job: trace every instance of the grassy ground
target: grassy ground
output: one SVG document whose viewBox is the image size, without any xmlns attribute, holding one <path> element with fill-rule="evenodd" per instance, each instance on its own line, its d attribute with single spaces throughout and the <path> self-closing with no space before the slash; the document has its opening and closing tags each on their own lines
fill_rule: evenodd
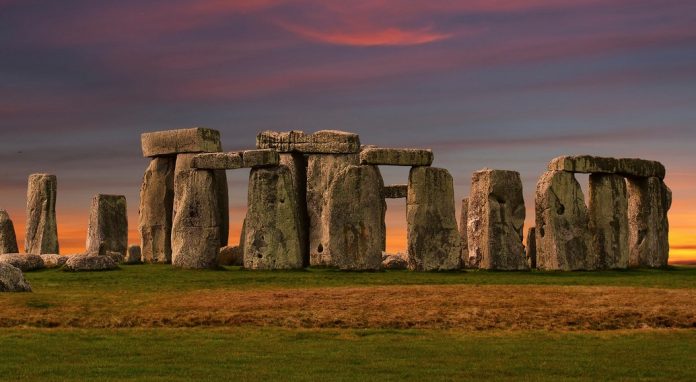
<svg viewBox="0 0 696 382">
<path fill-rule="evenodd" d="M 97 273 L 68 273 L 53 269 L 25 274 L 35 292 L 0 295 L 0 379 L 43 380 L 97 379 L 102 380 L 189 380 L 193 379 L 286 380 L 591 380 L 696 380 L 696 268 L 676 267 L 666 270 L 636 270 L 616 272 L 557 273 L 527 272 L 414 273 L 410 272 L 350 273 L 316 269 L 294 272 L 250 272 L 233 268 L 217 271 L 184 271 L 165 266 L 122 266 L 120 271 Z"/>
</svg>

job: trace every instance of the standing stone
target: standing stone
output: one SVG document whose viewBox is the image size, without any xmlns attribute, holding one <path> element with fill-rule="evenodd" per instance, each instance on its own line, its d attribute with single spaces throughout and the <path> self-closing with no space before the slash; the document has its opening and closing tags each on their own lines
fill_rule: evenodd
<svg viewBox="0 0 696 382">
<path fill-rule="evenodd" d="M 19 251 L 17 243 L 16 236 L 13 223 L 8 213 L 4 210 L 0 210 L 0 254 L 11 253 L 18 253 Z"/>
<path fill-rule="evenodd" d="M 299 269 L 303 267 L 303 257 L 300 233 L 300 215 L 291 173 L 287 166 L 253 168 L 250 174 L 248 192 L 248 208 L 245 221 L 244 236 L 244 269 Z"/>
<path fill-rule="evenodd" d="M 467 226 L 470 258 L 480 258 L 479 268 L 497 270 L 523 270 L 527 269 L 523 243 L 525 210 L 520 173 L 513 171 L 484 169 L 473 173 L 471 190 L 469 200 L 468 222 Z"/>
<path fill-rule="evenodd" d="M 628 246 L 628 205 L 626 191 L 626 182 L 623 176 L 607 174 L 591 174 L 589 178 L 589 206 L 590 228 L 593 238 L 592 243 L 594 247 L 594 264 L 588 264 L 589 269 L 622 269 L 627 268 L 629 255 Z"/>
<path fill-rule="evenodd" d="M 328 244 L 327 250 L 331 255 L 331 265 L 344 270 L 381 270 L 382 256 L 382 251 L 386 243 L 386 228 L 385 223 L 386 203 L 382 195 L 384 184 L 379 170 L 376 166 L 364 165 L 362 166 L 349 166 L 340 172 L 332 183 L 329 192 L 328 205 L 323 218 L 328 220 L 328 236 L 325 240 Z"/>
<path fill-rule="evenodd" d="M 408 186 L 407 207 L 407 233 L 409 264 L 409 268 L 416 271 L 449 270 L 459 269 L 460 263 L 460 239 L 455 214 L 453 183 L 452 175 L 445 169 L 430 167 L 415 167 L 410 170 Z"/>
<path fill-rule="evenodd" d="M 41 174 L 34 174 L 29 176 L 27 199 L 27 213 L 25 243 L 25 252 L 35 254 L 42 254 L 46 253 L 59 254 L 59 249 L 55 209 L 56 203 L 57 180 L 55 175 Z"/>
<path fill-rule="evenodd" d="M 298 228 L 300 237 L 301 251 L 303 259 L 303 267 L 307 267 L 310 263 L 309 258 L 309 219 L 307 211 L 307 160 L 303 154 L 299 153 L 280 153 L 280 164 L 288 168 L 292 177 L 296 200 L 298 204 L 298 210 L 300 223 Z"/>
<path fill-rule="evenodd" d="M 142 260 L 147 263 L 171 263 L 171 241 L 172 215 L 174 196 L 174 181 L 175 157 L 157 157 L 152 159 L 144 175 L 140 193 L 139 228 L 141 238 Z"/>
<path fill-rule="evenodd" d="M 123 261 L 126 264 L 140 264 L 142 261 L 142 254 L 141 247 L 137 245 L 130 245 L 127 250 L 127 252 L 126 256 Z"/>
<path fill-rule="evenodd" d="M 667 214 L 672 202 L 672 192 L 658 177 L 649 178 L 628 178 L 627 184 L 628 196 L 629 251 L 629 267 L 646 267 L 655 268 L 668 266 L 669 244 L 668 236 L 669 226 Z"/>
<path fill-rule="evenodd" d="M 127 209 L 125 196 L 115 195 L 107 195 L 99 194 L 93 197 L 91 204 L 90 215 L 87 235 L 86 248 L 88 253 L 95 253 L 110 252 L 120 254 L 122 257 L 126 255 L 128 245 L 127 240 L 128 232 Z"/>
<path fill-rule="evenodd" d="M 310 266 L 332 266 L 331 255 L 328 249 L 328 218 L 323 218 L 329 201 L 329 190 L 333 181 L 342 170 L 351 165 L 358 165 L 359 159 L 359 154 L 317 154 L 308 156 L 307 179 L 307 211 L 309 219 L 309 240 Z"/>
<path fill-rule="evenodd" d="M 547 171 L 542 175 L 537 184 L 535 205 L 536 215 L 537 268 L 547 270 L 580 270 L 587 269 L 586 259 L 594 259 L 589 228 L 589 217 L 582 190 L 579 184 L 572 173 L 563 171 Z"/>
<path fill-rule="evenodd" d="M 461 203 L 461 207 L 459 223 L 459 228 L 461 252 L 460 259 L 462 269 L 463 268 L 472 268 L 469 263 L 468 238 L 467 228 L 468 220 L 468 209 L 469 199 L 467 198 L 463 198 Z M 474 268 L 478 268 L 477 264 Z"/>
<path fill-rule="evenodd" d="M 537 261 L 536 238 L 536 228 L 531 226 L 528 230 L 527 237 L 526 256 L 527 264 L 530 269 L 535 269 L 537 266 Z"/>
<path fill-rule="evenodd" d="M 215 172 L 207 170 L 196 170 L 185 169 L 176 172 L 175 181 L 175 194 L 172 235 L 172 264 L 177 267 L 199 269 L 216 267 L 218 250 L 221 246 L 221 227 Z"/>
</svg>

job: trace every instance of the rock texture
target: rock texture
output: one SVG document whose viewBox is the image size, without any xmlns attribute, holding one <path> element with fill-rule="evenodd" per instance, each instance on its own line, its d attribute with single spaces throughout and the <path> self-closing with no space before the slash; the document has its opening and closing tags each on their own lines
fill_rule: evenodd
<svg viewBox="0 0 696 382">
<path fill-rule="evenodd" d="M 172 218 L 174 195 L 174 183 L 175 157 L 159 157 L 152 159 L 145 173 L 140 192 L 139 229 L 141 238 L 142 260 L 147 263 L 171 263 L 171 240 Z"/>
<path fill-rule="evenodd" d="M 459 269 L 460 264 L 460 238 L 455 216 L 453 180 L 447 169 L 428 167 L 413 167 L 409 175 L 407 206 L 407 221 L 408 227 L 407 234 L 408 246 L 409 268 L 416 271 L 449 270 Z"/>
<path fill-rule="evenodd" d="M 382 254 L 382 268 L 386 270 L 402 270 L 408 268 L 408 258 L 406 254 L 402 253 L 398 253 L 392 254 L 384 252 Z"/>
<path fill-rule="evenodd" d="M 243 166 L 242 155 L 238 152 L 230 152 L 226 153 L 212 153 L 198 154 L 193 157 L 191 166 L 197 169 L 220 170 L 229 170 L 242 168 Z"/>
<path fill-rule="evenodd" d="M 20 269 L 10 264 L 0 262 L 0 292 L 31 292 L 32 290 L 30 284 L 26 281 L 22 272 Z"/>
<path fill-rule="evenodd" d="M 0 210 L 0 254 L 11 253 L 18 253 L 19 251 L 17 243 L 15 231 L 13 223 L 8 213 L 4 210 Z"/>
<path fill-rule="evenodd" d="M 282 153 L 279 158 L 280 164 L 288 168 L 292 177 L 293 183 L 293 187 L 298 205 L 298 209 L 300 224 L 298 228 L 301 241 L 301 249 L 303 260 L 303 266 L 306 267 L 310 265 L 309 248 L 309 218 L 307 210 L 307 161 L 304 155 L 300 153 Z"/>
<path fill-rule="evenodd" d="M 405 166 L 430 166 L 434 158 L 432 151 L 428 149 L 383 148 L 373 147 L 366 147 L 360 153 L 360 164 L 367 165 L 382 165 Z"/>
<path fill-rule="evenodd" d="M 125 256 L 127 249 L 128 228 L 126 198 L 120 195 L 109 195 L 99 194 L 94 196 L 91 203 L 89 223 L 87 234 L 86 248 L 88 252 L 114 252 Z"/>
<path fill-rule="evenodd" d="M 536 213 L 536 228 L 537 268 L 547 270 L 579 270 L 588 269 L 586 259 L 594 259 L 593 248 L 591 244 L 591 235 L 589 229 L 589 217 L 582 190 L 579 184 L 572 173 L 563 171 L 548 171 L 542 175 L 537 184 L 535 209 Z"/>
<path fill-rule="evenodd" d="M 469 198 L 463 198 L 461 204 L 460 217 L 458 226 L 460 237 L 460 263 L 462 268 L 478 268 L 478 263 L 475 258 L 470 264 L 469 258 L 468 241 L 467 224 L 468 226 L 468 210 Z"/>
<path fill-rule="evenodd" d="M 244 269 L 298 269 L 303 267 L 303 257 L 300 230 L 299 204 L 296 199 L 292 176 L 290 170 L 284 166 L 253 168 L 250 174 L 248 192 L 248 208 L 245 221 L 244 256 Z"/>
<path fill-rule="evenodd" d="M 587 264 L 588 268 L 597 269 L 622 269 L 627 268 L 629 255 L 628 246 L 628 206 L 625 180 L 622 176 L 610 174 L 591 174 L 589 180 L 589 205 L 590 227 L 594 249 L 593 253 L 596 257 L 587 261 L 594 260 L 594 264 Z"/>
<path fill-rule="evenodd" d="M 629 243 L 629 267 L 646 267 L 655 268 L 668 266 L 669 244 L 668 236 L 669 226 L 667 214 L 672 202 L 672 192 L 659 178 L 654 177 L 650 178 L 627 178 L 628 205 Z"/>
<path fill-rule="evenodd" d="M 43 259 L 40 255 L 32 254 L 4 254 L 0 255 L 0 263 L 5 263 L 10 264 L 18 268 L 23 272 L 27 272 L 36 270 L 44 268 L 45 266 Z"/>
<path fill-rule="evenodd" d="M 479 268 L 497 270 L 523 270 L 527 268 L 523 243 L 525 210 L 520 173 L 513 171 L 484 169 L 473 173 L 472 184 L 469 199 L 467 233 L 470 258 L 480 259 Z"/>
<path fill-rule="evenodd" d="M 128 264 L 140 264 L 142 261 L 142 254 L 141 247 L 137 245 L 130 245 L 127 250 L 127 252 L 125 258 L 123 259 L 123 263 Z"/>
<path fill-rule="evenodd" d="M 85 254 L 70 256 L 63 267 L 64 271 L 78 272 L 81 271 L 104 271 L 118 269 L 118 264 L 111 257 Z"/>
<path fill-rule="evenodd" d="M 278 132 L 270 131 L 266 131 L 262 132 L 257 135 L 257 148 L 262 149 L 274 149 L 280 152 L 295 152 L 319 154 L 338 154 L 357 153 L 360 149 L 360 140 L 357 134 L 333 130 L 322 130 L 309 135 L 301 131 Z"/>
<path fill-rule="evenodd" d="M 220 248 L 218 256 L 218 265 L 223 266 L 243 266 L 244 261 L 243 260 L 244 253 L 243 252 L 243 248 L 239 246 L 227 246 Z"/>
<path fill-rule="evenodd" d="M 386 185 L 383 190 L 384 198 L 389 199 L 407 198 L 408 187 L 407 184 L 398 184 L 394 185 Z"/>
<path fill-rule="evenodd" d="M 527 235 L 526 258 L 527 264 L 530 269 L 534 269 L 537 268 L 537 260 L 536 237 L 536 227 L 529 227 Z"/>
<path fill-rule="evenodd" d="M 44 263 L 44 267 L 49 269 L 62 267 L 67 261 L 69 257 L 56 254 L 42 254 L 41 257 Z"/>
<path fill-rule="evenodd" d="M 349 166 L 340 172 L 332 183 L 329 192 L 327 213 L 328 221 L 328 251 L 331 256 L 331 265 L 344 270 L 381 270 L 382 256 L 382 251 L 386 244 L 386 228 L 385 223 L 386 203 L 381 194 L 384 186 L 381 174 L 376 166 Z"/>
<path fill-rule="evenodd" d="M 279 154 L 276 150 L 270 149 L 258 149 L 256 150 L 246 150 L 242 152 L 243 167 L 248 168 L 260 167 L 277 166 L 280 162 Z"/>
<path fill-rule="evenodd" d="M 621 158 L 621 159 L 584 155 L 582 156 L 563 156 L 553 159 L 548 166 L 548 171 L 566 171 L 576 173 L 597 173 L 616 174 L 633 177 L 657 177 L 663 180 L 666 172 L 664 166 L 660 162 L 639 159 L 627 158 Z"/>
<path fill-rule="evenodd" d="M 38 254 L 47 253 L 59 253 L 59 249 L 55 209 L 56 203 L 57 180 L 55 175 L 41 174 L 34 174 L 29 177 L 28 183 L 27 202 L 27 213 L 25 243 L 25 251 L 28 253 Z"/>
<path fill-rule="evenodd" d="M 221 229 L 220 212 L 215 171 L 182 169 L 176 172 L 175 181 L 175 196 L 172 235 L 172 264 L 177 267 L 199 269 L 216 267 L 218 251 L 221 246 Z"/>
<path fill-rule="evenodd" d="M 164 156 L 185 153 L 217 152 L 221 151 L 220 134 L 218 131 L 210 129 L 197 127 L 199 128 L 195 128 L 161 131 L 141 134 L 141 141 L 143 156 L 148 157 Z"/>
<path fill-rule="evenodd" d="M 310 265 L 315 266 L 332 266 L 331 255 L 328 249 L 328 216 L 325 211 L 329 201 L 329 189 L 337 174 L 350 165 L 357 165 L 359 161 L 358 154 L 345 154 L 341 155 L 324 154 L 322 155 L 312 155 L 308 156 L 307 179 L 307 211 L 309 219 L 309 241 Z"/>
</svg>

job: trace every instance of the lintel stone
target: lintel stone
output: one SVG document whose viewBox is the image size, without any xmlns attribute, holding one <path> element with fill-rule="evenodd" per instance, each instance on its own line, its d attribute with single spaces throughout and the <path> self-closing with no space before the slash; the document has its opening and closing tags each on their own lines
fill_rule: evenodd
<svg viewBox="0 0 696 382">
<path fill-rule="evenodd" d="M 360 163 L 364 165 L 381 165 L 404 166 L 430 166 L 434 158 L 432 150 L 428 149 L 389 148 L 367 147 L 362 150 L 360 154 Z"/>
<path fill-rule="evenodd" d="M 387 185 L 383 187 L 384 198 L 389 199 L 407 198 L 408 188 L 407 184 L 395 184 L 393 185 Z"/>
<path fill-rule="evenodd" d="M 563 156 L 555 158 L 548 164 L 548 171 L 566 171 L 576 173 L 598 173 L 617 174 L 629 177 L 657 177 L 663 180 L 666 172 L 664 166 L 660 162 L 648 160 L 629 158 L 619 158 L 600 157 L 585 155 L 580 156 Z"/>
<path fill-rule="evenodd" d="M 221 151 L 220 133 L 216 130 L 206 128 L 196 127 L 197 128 L 182 129 L 143 133 L 141 136 L 141 144 L 144 157 L 151 157 L 173 155 L 185 153 L 217 152 Z"/>
<path fill-rule="evenodd" d="M 360 142 L 358 134 L 334 130 L 323 130 L 310 134 L 306 134 L 301 131 L 278 132 L 274 131 L 263 131 L 257 135 L 257 143 L 256 145 L 258 149 L 274 149 L 280 152 L 298 152 L 314 154 L 340 154 L 357 153 L 360 149 Z"/>
</svg>

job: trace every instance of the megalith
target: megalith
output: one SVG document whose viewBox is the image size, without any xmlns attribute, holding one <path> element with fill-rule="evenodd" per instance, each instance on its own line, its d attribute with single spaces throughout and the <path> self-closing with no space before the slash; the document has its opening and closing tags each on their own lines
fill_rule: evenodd
<svg viewBox="0 0 696 382">
<path fill-rule="evenodd" d="M 87 234 L 86 247 L 88 253 L 98 254 L 107 253 L 116 253 L 125 258 L 128 246 L 128 228 L 126 198 L 120 195 L 109 195 L 99 194 L 93 197 L 91 204 L 89 221 Z"/>
<path fill-rule="evenodd" d="M 587 265 L 589 269 L 620 269 L 627 268 L 629 255 L 628 246 L 628 206 L 626 184 L 624 177 L 612 174 L 593 173 L 589 178 L 589 223 L 595 257 L 587 260 L 595 263 Z"/>
<path fill-rule="evenodd" d="M 478 267 L 482 269 L 501 270 L 523 270 L 527 269 L 523 242 L 525 211 L 521 179 L 519 173 L 514 171 L 485 169 L 473 173 L 471 190 L 469 198 L 467 233 L 470 258 L 480 259 Z"/>
<path fill-rule="evenodd" d="M 468 212 L 469 198 L 463 198 L 461 202 L 461 206 L 459 222 L 458 226 L 460 237 L 460 258 L 461 268 L 478 268 L 478 264 L 471 266 L 469 261 L 468 238 L 468 231 L 467 227 L 468 223 Z"/>
<path fill-rule="evenodd" d="M 667 214 L 672 202 L 672 192 L 659 178 L 655 177 L 647 178 L 627 178 L 628 209 L 629 267 L 646 267 L 655 268 L 668 266 L 669 244 L 668 236 L 669 226 Z"/>
<path fill-rule="evenodd" d="M 460 265 L 460 239 L 455 214 L 455 207 L 452 175 L 445 169 L 430 167 L 413 167 L 409 174 L 407 205 L 407 232 L 409 269 L 419 271 L 450 270 L 458 269 Z"/>
<path fill-rule="evenodd" d="M 537 260 L 536 237 L 536 227 L 530 227 L 527 233 L 526 258 L 527 264 L 530 269 L 534 269 L 537 268 Z"/>
<path fill-rule="evenodd" d="M 174 173 L 176 157 L 157 157 L 152 159 L 144 175 L 140 192 L 139 229 L 141 239 L 142 261 L 148 263 L 171 263 L 171 242 L 172 214 L 174 198 Z"/>
<path fill-rule="evenodd" d="M 59 248 L 55 208 L 56 204 L 57 180 L 56 175 L 42 174 L 31 174 L 28 181 L 27 204 L 26 235 L 25 236 L 25 252 L 32 254 L 59 254 Z"/>
<path fill-rule="evenodd" d="M 589 217 L 582 190 L 579 184 L 572 173 L 564 171 L 547 171 L 542 175 L 537 184 L 535 201 L 536 221 L 536 238 L 537 268 L 547 270 L 581 270 L 588 269 L 586 259 L 594 259 L 589 228 Z"/>
<path fill-rule="evenodd" d="M 16 235 L 13 223 L 8 213 L 4 210 L 0 210 L 0 254 L 13 253 L 18 253 L 19 251 L 16 238 Z"/>
<path fill-rule="evenodd" d="M 288 167 L 283 166 L 253 168 L 250 173 L 248 191 L 248 208 L 244 228 L 244 268 L 249 269 L 265 270 L 280 269 L 299 269 L 303 267 L 302 239 L 300 235 L 300 220 L 299 205 L 293 183 L 293 177 Z"/>
<path fill-rule="evenodd" d="M 386 203 L 383 197 L 384 183 L 378 167 L 369 165 L 356 166 L 351 165 L 339 172 L 330 187 L 328 194 L 328 204 L 323 218 L 327 220 L 328 232 L 324 240 L 328 244 L 327 249 L 331 256 L 331 265 L 344 270 L 380 270 L 382 261 L 382 251 L 386 243 L 386 228 L 385 223 Z"/>
<path fill-rule="evenodd" d="M 300 239 L 301 250 L 303 261 L 303 266 L 306 267 L 310 265 L 309 254 L 309 218 L 307 210 L 307 160 L 302 153 L 291 152 L 293 153 L 280 153 L 280 164 L 288 168 L 292 178 L 295 196 L 298 206 L 297 208 L 300 222 L 298 227 Z"/>
</svg>

